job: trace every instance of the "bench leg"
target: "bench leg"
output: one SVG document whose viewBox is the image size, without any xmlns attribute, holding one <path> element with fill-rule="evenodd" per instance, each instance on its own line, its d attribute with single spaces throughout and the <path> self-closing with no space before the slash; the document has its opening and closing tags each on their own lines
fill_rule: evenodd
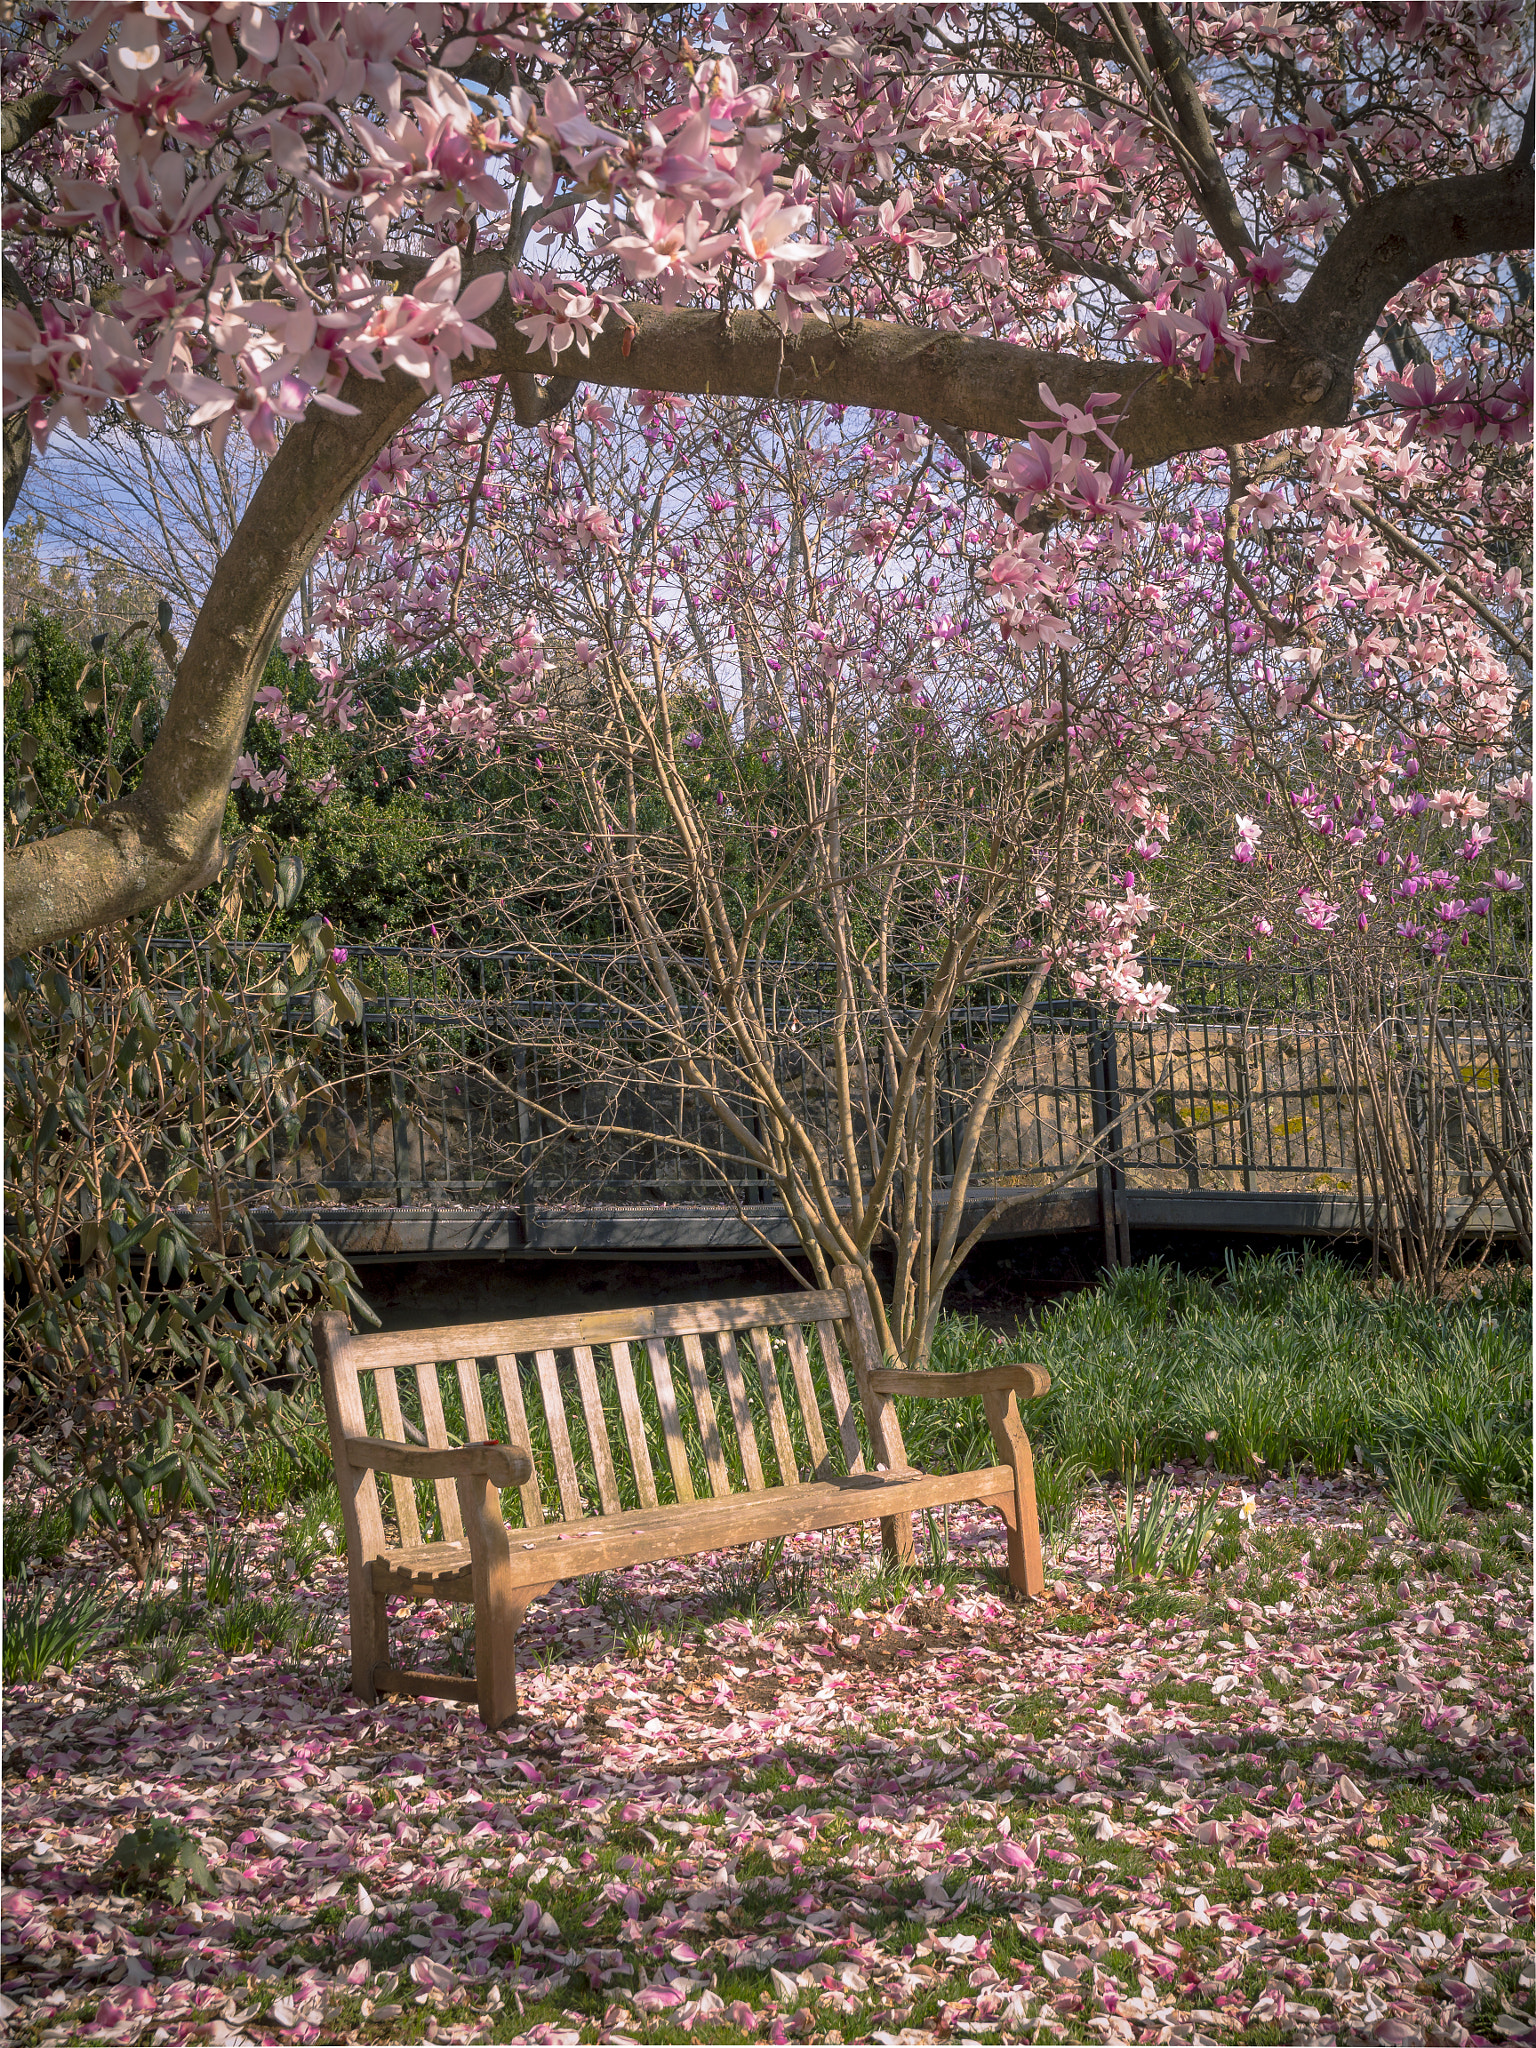
<svg viewBox="0 0 1536 2048">
<path fill-rule="evenodd" d="M 388 1664 L 387 1596 L 373 1590 L 370 1567 L 365 1565 L 358 1571 L 349 1575 L 349 1614 L 353 1694 L 366 1704 L 376 1704 L 377 1692 L 373 1676 L 375 1667 Z"/>
<path fill-rule="evenodd" d="M 1019 1416 L 1016 1394 L 988 1393 L 983 1396 L 985 1412 L 1001 1462 L 1011 1467 L 1014 1478 L 1013 1512 L 1006 1516 L 1008 1527 L 1008 1569 L 1011 1586 L 1026 1598 L 1043 1598 L 1044 1580 L 1031 1446 Z"/>
<path fill-rule="evenodd" d="M 494 1594 L 485 1604 L 483 1620 L 481 1603 L 476 1602 L 476 1649 L 475 1662 L 480 1716 L 491 1733 L 518 1717 L 515 1641 L 532 1602 L 550 1590 L 550 1585 L 511 1587 L 506 1598 L 498 1601 Z"/>
<path fill-rule="evenodd" d="M 886 1560 L 902 1567 L 911 1568 L 915 1561 L 911 1513 L 881 1519 L 882 1548 Z"/>
<path fill-rule="evenodd" d="M 459 1477 L 456 1484 L 462 1519 L 471 1554 L 475 1617 L 475 1663 L 479 1711 L 484 1724 L 491 1732 L 515 1718 L 517 1713 L 515 1637 L 525 1617 L 527 1606 L 539 1589 L 514 1584 L 509 1544 L 497 1488 L 486 1478 Z"/>
<path fill-rule="evenodd" d="M 522 1611 L 508 1612 L 504 1603 L 476 1601 L 475 1666 L 480 1718 L 488 1731 L 493 1732 L 517 1717 L 516 1655 L 515 1634 L 523 1619 Z"/>
</svg>

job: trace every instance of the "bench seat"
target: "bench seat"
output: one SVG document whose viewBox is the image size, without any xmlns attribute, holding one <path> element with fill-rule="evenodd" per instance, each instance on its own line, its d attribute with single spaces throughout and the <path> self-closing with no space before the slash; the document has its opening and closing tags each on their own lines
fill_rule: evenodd
<svg viewBox="0 0 1536 2048">
<path fill-rule="evenodd" d="M 866 1473 L 674 1507 L 639 1510 L 507 1533 L 514 1580 L 544 1589 L 569 1577 L 707 1553 L 776 1537 L 855 1525 L 887 1514 L 925 1510 L 961 1501 L 1012 1501 L 1015 1483 L 1011 1467 L 994 1466 L 958 1474 Z M 391 1552 L 371 1564 L 372 1586 L 388 1595 L 428 1596 L 450 1601 L 473 1601 L 471 1553 L 467 1542 Z"/>
<path fill-rule="evenodd" d="M 999 1512 L 1006 1529 L 1009 1582 L 1025 1598 L 1044 1591 L 1032 1459 L 1017 1405 L 1047 1391 L 1049 1376 L 1019 1364 L 957 1374 L 906 1372 L 883 1363 L 862 1276 L 844 1265 L 833 1289 L 356 1337 L 337 1314 L 317 1318 L 315 1333 L 347 1540 L 353 1690 L 366 1702 L 396 1692 L 474 1701 L 492 1729 L 516 1715 L 515 1639 L 530 1603 L 564 1580 L 878 1520 L 888 1558 L 913 1563 L 911 1514 L 969 1500 Z M 998 1462 L 957 1473 L 916 1470 L 907 1458 L 895 1400 L 980 1398 Z M 390 1660 L 387 1603 L 396 1598 L 474 1605 L 475 1677 L 396 1668 Z M 380 1477 L 391 1485 L 394 1529 L 386 1527 Z"/>
</svg>

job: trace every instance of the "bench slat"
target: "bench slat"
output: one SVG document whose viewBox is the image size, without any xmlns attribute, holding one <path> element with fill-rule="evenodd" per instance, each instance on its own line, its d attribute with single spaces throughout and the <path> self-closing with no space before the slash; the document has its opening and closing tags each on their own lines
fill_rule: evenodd
<svg viewBox="0 0 1536 2048">
<path fill-rule="evenodd" d="M 421 1691 L 476 1702 L 487 1728 L 501 1727 L 517 1709 L 513 1640 L 530 1602 L 560 1580 L 835 1527 L 879 1522 L 887 1555 L 910 1564 L 912 1512 L 958 1500 L 984 1502 L 1007 1522 L 1009 1581 L 1028 1598 L 1043 1592 L 1030 1454 L 1016 1402 L 1046 1385 L 1045 1373 L 1018 1366 L 967 1376 L 903 1375 L 884 1364 L 862 1273 L 847 1263 L 836 1270 L 837 1290 L 442 1329 L 374 1340 L 352 1338 L 340 1314 L 321 1314 L 313 1326 L 347 1531 L 353 1691 L 370 1704 L 381 1690 Z M 896 1396 L 979 1389 L 1002 1463 L 980 1471 L 929 1475 L 909 1468 L 896 1415 Z M 388 1657 L 388 1596 L 473 1602 L 489 1655 L 474 1680 L 397 1668 Z M 522 1380 L 532 1353 L 564 1521 L 546 1521 L 539 1480 L 523 1453 L 488 1447 L 481 1367 L 494 1357 L 510 1440 L 533 1443 L 534 1403 Z M 378 1470 L 350 1463 L 365 1454 L 372 1464 L 459 1474 L 436 1482 L 442 1541 L 423 1543 L 416 1490 L 401 1476 L 395 1485 L 402 1542 L 390 1548 L 379 1510 Z M 557 1353 L 572 1350 L 590 1454 L 578 1470 Z M 635 1477 L 635 1497 L 623 1479 L 607 1414 L 599 1347 L 606 1348 Z M 714 1363 L 706 1357 L 705 1336 L 715 1338 L 747 1491 L 733 1494 Z M 677 1506 L 659 1505 L 668 1483 L 652 1450 L 650 1397 L 639 1383 L 637 1344 L 645 1344 Z M 469 1448 L 449 1447 L 442 1366 L 453 1365 Z M 682 1411 L 691 1391 L 711 1495 L 699 1500 L 690 1459 L 693 1424 Z M 766 1480 L 767 1440 L 756 1433 L 757 1396 L 738 1337 L 750 1343 L 778 1479 Z M 521 1473 L 522 1528 L 505 1527 L 497 1489 Z M 398 1365 L 415 1369 L 423 1431 L 405 1421 Z M 793 1400 L 798 1399 L 815 1477 L 800 1481 Z M 680 1339 L 690 1387 L 675 1384 L 670 1338 Z M 793 1397 L 775 1356 L 780 1327 L 795 1385 Z M 867 1426 L 879 1470 L 867 1470 L 860 1435 Z M 386 1440 L 369 1442 L 369 1413 L 378 1413 Z M 365 1372 L 374 1373 L 377 1401 L 365 1404 Z M 840 1445 L 848 1474 L 835 1475 Z"/>
<path fill-rule="evenodd" d="M 1009 1466 L 995 1466 L 958 1474 L 884 1474 L 804 1484 L 673 1507 L 629 1511 L 618 1517 L 589 1519 L 570 1528 L 551 1524 L 539 1532 L 509 1533 L 510 1562 L 516 1583 L 542 1586 L 594 1572 L 693 1555 L 795 1533 L 846 1526 L 964 1500 L 1001 1504 L 1014 1498 L 1014 1475 Z"/>
<path fill-rule="evenodd" d="M 861 1474 L 866 1470 L 856 1425 L 852 1401 L 841 1361 L 838 1323 L 830 1321 L 820 1321 L 815 1326 L 849 1474 Z"/>
<path fill-rule="evenodd" d="M 449 1447 L 436 1362 L 421 1362 L 415 1368 L 428 1447 L 436 1449 Z M 463 1541 L 464 1535 L 455 1482 L 451 1480 L 435 1480 L 433 1484 L 436 1492 L 443 1540 L 452 1542 Z"/>
<path fill-rule="evenodd" d="M 473 1600 L 471 1560 L 467 1545 L 433 1545 L 410 1552 L 392 1550 L 371 1562 L 370 1573 L 374 1590 L 386 1594 L 467 1603 Z"/>
<path fill-rule="evenodd" d="M 771 1338 L 767 1330 L 759 1327 L 751 1329 L 749 1336 L 763 1390 L 779 1471 L 780 1483 L 792 1485 L 798 1482 L 799 1474 L 773 1354 Z"/>
<path fill-rule="evenodd" d="M 373 1377 L 380 1410 L 383 1436 L 399 1442 L 407 1440 L 394 1368 L 374 1371 Z M 393 1474 L 391 1484 L 402 1545 L 407 1548 L 419 1547 L 422 1541 L 413 1480 Z"/>
<path fill-rule="evenodd" d="M 499 1354 L 495 1361 L 509 1431 L 520 1444 L 532 1446 L 523 1396 L 519 1366 L 515 1355 Z M 533 1475 L 519 1490 L 525 1527 L 541 1526 L 544 1521 L 539 1489 L 537 1463 Z"/>
<path fill-rule="evenodd" d="M 749 1490 L 756 1493 L 765 1491 L 765 1480 L 758 1454 L 750 1402 L 733 1335 L 729 1330 L 721 1330 L 717 1338 L 722 1366 L 730 1399 L 743 1468 Z"/>
<path fill-rule="evenodd" d="M 812 1456 L 813 1468 L 819 1471 L 825 1463 L 828 1453 L 820 1410 L 802 1330 L 796 1322 L 788 1321 L 782 1326 Z"/>
<path fill-rule="evenodd" d="M 554 1350 L 541 1349 L 535 1355 L 546 1420 L 548 1426 L 562 1505 L 563 1519 L 569 1523 L 582 1519 L 584 1512 L 565 1418 Z"/>
<path fill-rule="evenodd" d="M 696 1499 L 682 1435 L 681 1422 L 664 1339 L 652 1337 L 645 1342 L 662 1419 L 666 1448 L 679 1503 L 692 1502 Z"/>
<path fill-rule="evenodd" d="M 840 1289 L 746 1298 L 720 1303 L 697 1303 L 578 1313 L 562 1316 L 446 1326 L 414 1332 L 378 1333 L 353 1339 L 358 1368 L 368 1370 L 471 1355 L 484 1356 L 623 1341 L 771 1325 L 793 1319 L 808 1323 L 846 1315 L 847 1298 Z"/>
<path fill-rule="evenodd" d="M 466 1441 L 483 1442 L 490 1436 L 484 1411 L 477 1359 L 460 1357 L 455 1363 L 462 1404 L 464 1409 Z"/>
<path fill-rule="evenodd" d="M 574 1355 L 579 1387 L 602 1509 L 605 1516 L 621 1512 L 618 1483 L 607 1432 L 606 1420 L 591 1349 L 587 1346 L 575 1346 Z"/>
<path fill-rule="evenodd" d="M 685 1361 L 699 1424 L 711 1492 L 716 1498 L 727 1497 L 732 1492 L 700 1338 L 696 1333 L 686 1333 L 682 1339 Z"/>
<path fill-rule="evenodd" d="M 651 1468 L 644 1418 L 640 1405 L 631 1360 L 629 1343 L 614 1339 L 610 1347 L 621 1410 L 637 1488 L 642 1505 L 654 1508 L 657 1504 L 657 1494 Z"/>
</svg>

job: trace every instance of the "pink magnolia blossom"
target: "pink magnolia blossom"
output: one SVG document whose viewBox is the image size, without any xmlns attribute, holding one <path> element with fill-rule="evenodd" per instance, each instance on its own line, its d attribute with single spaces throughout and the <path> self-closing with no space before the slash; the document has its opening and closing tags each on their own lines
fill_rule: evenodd
<svg viewBox="0 0 1536 2048">
<path fill-rule="evenodd" d="M 1341 908 L 1316 890 L 1304 889 L 1299 893 L 1298 914 L 1302 921 L 1316 931 L 1327 931 L 1337 923 Z"/>
</svg>

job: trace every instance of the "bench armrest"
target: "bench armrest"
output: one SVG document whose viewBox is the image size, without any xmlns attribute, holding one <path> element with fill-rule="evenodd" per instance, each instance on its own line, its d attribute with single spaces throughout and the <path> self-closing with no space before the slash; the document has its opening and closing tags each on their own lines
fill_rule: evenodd
<svg viewBox="0 0 1536 2048">
<path fill-rule="evenodd" d="M 1022 1399 L 1040 1398 L 1050 1389 L 1050 1374 L 1042 1368 L 1022 1363 L 958 1373 L 940 1373 L 885 1369 L 868 1374 L 869 1388 L 878 1394 L 941 1399 L 983 1396 L 989 1393 L 1014 1393 Z"/>
<path fill-rule="evenodd" d="M 456 1479 L 462 1476 L 486 1479 L 499 1488 L 524 1485 L 533 1475 L 533 1463 L 529 1451 L 521 1446 L 490 1442 L 469 1443 L 459 1447 L 438 1449 L 424 1448 L 371 1437 L 347 1436 L 342 1439 L 349 1463 L 354 1467 L 393 1474 L 410 1479 Z"/>
</svg>

